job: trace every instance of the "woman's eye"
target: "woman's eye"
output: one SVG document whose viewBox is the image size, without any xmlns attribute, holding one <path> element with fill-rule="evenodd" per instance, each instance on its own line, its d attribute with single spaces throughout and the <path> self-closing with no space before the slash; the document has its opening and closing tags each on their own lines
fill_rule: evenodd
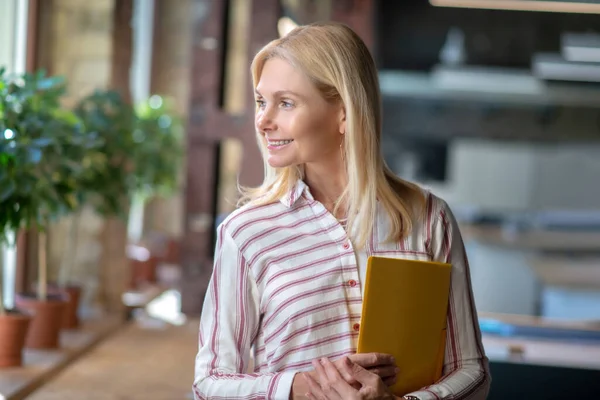
<svg viewBox="0 0 600 400">
<path fill-rule="evenodd" d="M 291 108 L 293 107 L 293 103 L 292 103 L 288 101 L 282 101 L 281 104 L 282 107 L 285 108 Z"/>
<path fill-rule="evenodd" d="M 264 108 L 266 103 L 265 102 L 264 100 L 258 99 L 257 98 L 256 103 L 259 108 Z"/>
</svg>

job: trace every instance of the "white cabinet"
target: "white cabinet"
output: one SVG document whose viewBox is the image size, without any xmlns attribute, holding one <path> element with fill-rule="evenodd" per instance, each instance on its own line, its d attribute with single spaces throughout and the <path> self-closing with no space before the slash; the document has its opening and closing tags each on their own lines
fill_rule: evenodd
<svg viewBox="0 0 600 400">
<path fill-rule="evenodd" d="M 448 180 L 444 183 L 434 183 L 424 182 L 424 184 L 443 197 L 454 207 L 472 207 L 478 210 L 491 212 L 566 209 L 593 209 L 600 210 L 600 144 L 535 144 L 529 143 L 460 139 L 452 142 L 449 147 L 448 168 Z"/>
</svg>

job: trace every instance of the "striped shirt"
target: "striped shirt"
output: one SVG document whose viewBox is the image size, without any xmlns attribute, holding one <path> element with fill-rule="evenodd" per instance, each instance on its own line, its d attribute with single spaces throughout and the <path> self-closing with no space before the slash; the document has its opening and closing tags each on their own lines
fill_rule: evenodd
<svg viewBox="0 0 600 400">
<path fill-rule="evenodd" d="M 303 181 L 299 181 L 279 202 L 260 206 L 245 206 L 232 213 L 219 227 L 215 262 L 200 321 L 199 348 L 195 364 L 194 399 L 267 399 L 288 400 L 294 376 L 299 371 L 311 370 L 311 360 L 325 356 L 332 360 L 356 353 L 362 306 L 362 292 L 356 253 L 346 231 L 321 203 L 315 200 Z M 447 344 L 442 380 L 411 395 L 423 400 L 436 399 L 485 399 L 490 385 L 488 362 L 483 349 L 473 297 L 467 260 L 458 226 L 446 202 L 427 192 L 427 217 L 415 225 L 410 236 L 396 243 L 385 242 L 391 224 L 384 210 L 378 209 L 372 236 L 364 249 L 368 255 L 446 262 L 453 264 L 447 323 Z"/>
</svg>

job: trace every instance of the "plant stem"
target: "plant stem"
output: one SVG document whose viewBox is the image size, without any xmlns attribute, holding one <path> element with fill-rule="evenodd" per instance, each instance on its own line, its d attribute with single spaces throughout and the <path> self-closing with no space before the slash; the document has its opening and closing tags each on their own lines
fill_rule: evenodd
<svg viewBox="0 0 600 400">
<path fill-rule="evenodd" d="M 47 237 L 46 232 L 40 231 L 38 235 L 38 242 L 39 240 L 38 249 L 38 299 L 41 301 L 47 301 Z"/>
<path fill-rule="evenodd" d="M 6 269 L 4 264 L 6 261 L 4 258 L 4 245 L 0 243 L 0 316 L 2 316 L 6 314 L 6 310 L 4 304 L 4 270 Z"/>
<path fill-rule="evenodd" d="M 59 278 L 58 283 L 60 287 L 66 287 L 68 284 L 75 264 L 77 251 L 78 250 L 77 246 L 79 226 L 81 219 L 81 212 L 79 209 L 72 217 L 67 240 L 65 244 L 65 250 L 59 273 Z"/>
<path fill-rule="evenodd" d="M 143 192 L 139 191 L 134 193 L 131 199 L 127 225 L 128 241 L 131 243 L 138 243 L 141 239 L 143 235 L 143 230 L 145 201 L 146 199 Z"/>
</svg>

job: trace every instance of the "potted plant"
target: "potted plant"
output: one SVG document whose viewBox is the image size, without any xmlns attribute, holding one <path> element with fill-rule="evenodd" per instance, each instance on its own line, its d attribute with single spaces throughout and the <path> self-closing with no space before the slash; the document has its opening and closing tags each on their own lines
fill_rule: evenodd
<svg viewBox="0 0 600 400">
<path fill-rule="evenodd" d="M 0 272 L 0 368 L 22 366 L 22 353 L 28 328 L 31 318 L 29 314 L 14 308 L 5 306 L 4 301 L 4 268 Z M 4 71 L 0 70 L 0 245 L 15 246 L 15 237 L 14 233 L 20 226 L 20 216 L 4 208 L 4 202 L 9 198 L 11 187 L 8 183 L 7 171 L 8 167 L 13 161 L 13 157 L 4 149 L 12 136 L 12 132 L 4 128 L 3 118 L 4 112 L 4 95 L 6 86 L 2 76 Z"/>
<path fill-rule="evenodd" d="M 182 158 L 183 128 L 181 121 L 173 111 L 173 106 L 169 100 L 158 95 L 154 95 L 144 101 L 136 105 L 136 128 L 133 133 L 133 139 L 136 145 L 132 154 L 133 175 L 130 216 L 139 218 L 140 226 L 143 219 L 143 213 L 148 200 L 157 196 L 168 196 L 177 188 L 180 166 Z M 133 260 L 132 285 L 136 287 L 139 283 L 156 281 L 156 269 L 159 258 L 152 254 L 148 260 Z M 141 225 L 139 231 L 134 237 L 134 241 L 139 241 L 141 237 Z"/>
<path fill-rule="evenodd" d="M 46 77 L 44 71 L 33 74 L 28 74 L 12 79 L 3 77 L 2 112 L 2 130 L 10 134 L 4 136 L 1 153 L 5 155 L 5 166 L 1 186 L 3 190 L 0 212 L 9 223 L 4 225 L 6 229 L 16 231 L 21 228 L 33 228 L 39 231 L 38 270 L 37 291 L 17 295 L 16 302 L 18 307 L 30 311 L 33 315 L 24 346 L 34 348 L 57 348 L 64 308 L 68 297 L 61 292 L 48 292 L 45 231 L 50 222 L 78 207 L 77 190 L 77 179 L 84 169 L 85 154 L 99 144 L 99 140 L 83 130 L 80 122 L 74 114 L 61 108 L 60 99 L 64 92 L 64 80 L 59 77 Z"/>
<path fill-rule="evenodd" d="M 94 210 L 104 217 L 126 217 L 128 208 L 128 195 L 132 180 L 131 175 L 132 167 L 129 159 L 134 147 L 132 135 L 135 123 L 135 117 L 132 107 L 123 100 L 119 93 L 112 91 L 102 91 L 98 90 L 80 101 L 74 111 L 81 122 L 86 133 L 91 136 L 99 139 L 98 146 L 92 151 L 88 151 L 84 158 L 85 169 L 77 177 L 77 194 L 79 206 L 74 213 L 66 242 L 66 246 L 58 274 L 58 288 L 68 293 L 70 297 L 63 323 L 63 328 L 72 329 L 79 327 L 78 309 L 82 287 L 72 280 L 72 273 L 77 255 L 81 206 L 85 204 L 92 206 Z"/>
</svg>

